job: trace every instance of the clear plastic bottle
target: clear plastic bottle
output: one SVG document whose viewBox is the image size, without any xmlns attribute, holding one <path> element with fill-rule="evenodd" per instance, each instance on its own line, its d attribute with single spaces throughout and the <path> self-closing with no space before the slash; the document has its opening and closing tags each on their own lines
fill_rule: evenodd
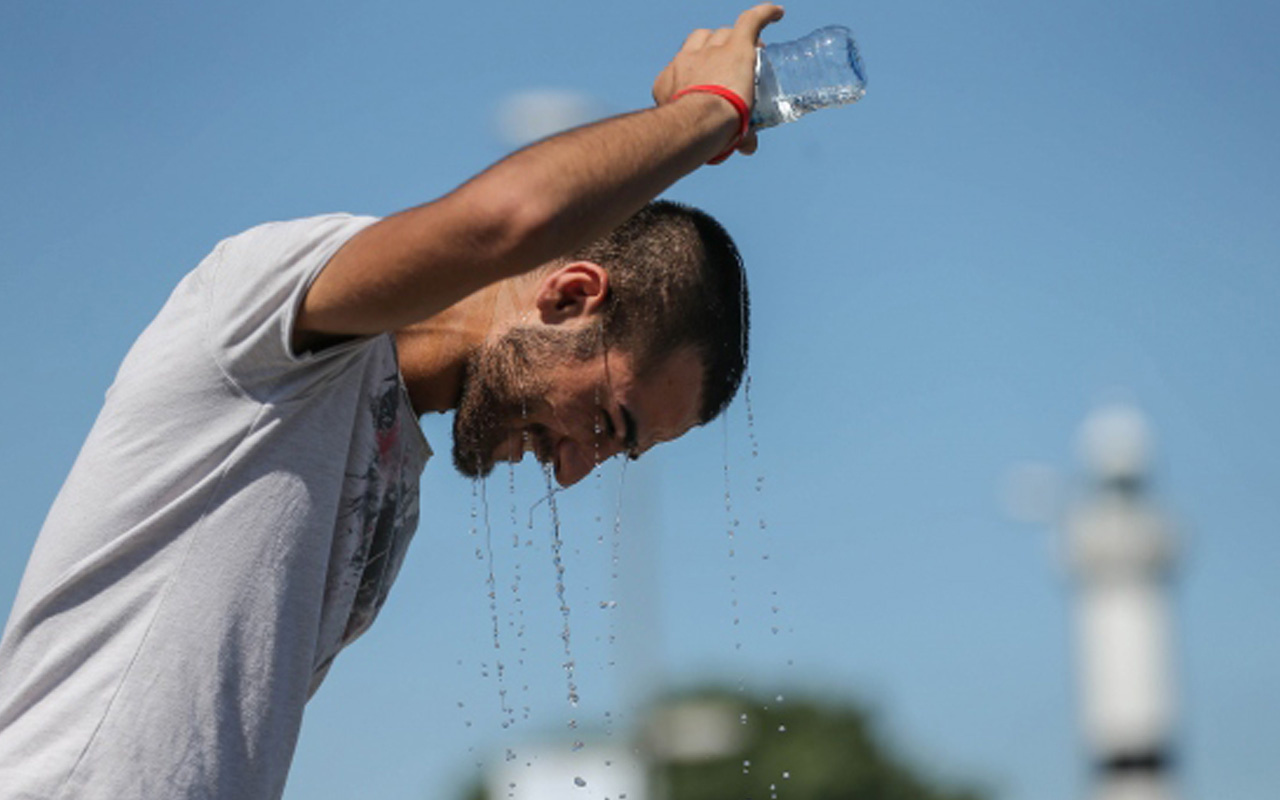
<svg viewBox="0 0 1280 800">
<path fill-rule="evenodd" d="M 757 50 L 755 101 L 751 124 L 757 130 L 792 121 L 807 113 L 823 108 L 855 102 L 864 96 L 866 81 L 864 68 L 850 29 L 842 26 L 827 26 L 797 40 L 769 45 Z"/>
</svg>

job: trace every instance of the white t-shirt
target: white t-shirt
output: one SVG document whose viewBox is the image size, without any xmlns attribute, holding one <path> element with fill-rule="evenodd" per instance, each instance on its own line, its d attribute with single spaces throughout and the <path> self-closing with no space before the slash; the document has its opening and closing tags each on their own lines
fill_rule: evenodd
<svg viewBox="0 0 1280 800">
<path fill-rule="evenodd" d="M 391 335 L 351 341 L 315 354 L 292 354 L 289 337 L 306 289 L 340 246 L 374 219 L 337 215 L 262 226 L 222 242 L 179 286 L 124 360 L 103 408 L 39 535 L 0 646 L 0 799 L 120 800 L 166 798 L 276 799 L 282 792 L 305 704 L 338 652 L 369 626 L 384 601 L 417 523 L 419 476 L 430 451 L 406 396 Z"/>
</svg>

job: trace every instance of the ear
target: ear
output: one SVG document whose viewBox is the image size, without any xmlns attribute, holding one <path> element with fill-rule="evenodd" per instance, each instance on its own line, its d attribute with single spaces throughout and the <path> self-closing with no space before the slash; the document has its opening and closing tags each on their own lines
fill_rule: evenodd
<svg viewBox="0 0 1280 800">
<path fill-rule="evenodd" d="M 560 324 L 576 320 L 585 320 L 600 311 L 608 295 L 608 272 L 602 267 L 590 261 L 575 261 L 556 268 L 545 276 L 539 285 L 535 300 L 540 319 L 545 324 Z"/>
</svg>

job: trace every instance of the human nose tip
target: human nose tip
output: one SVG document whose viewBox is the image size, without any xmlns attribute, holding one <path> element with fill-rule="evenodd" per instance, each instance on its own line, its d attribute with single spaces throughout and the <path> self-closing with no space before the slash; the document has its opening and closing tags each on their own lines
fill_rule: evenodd
<svg viewBox="0 0 1280 800">
<path fill-rule="evenodd" d="M 575 442 L 565 449 L 564 456 L 557 466 L 556 477 L 561 486 L 566 488 L 580 481 L 587 476 L 600 464 L 623 451 L 622 446 L 614 440 L 598 438 L 588 446 Z"/>
<path fill-rule="evenodd" d="M 561 449 L 556 465 L 556 480 L 562 487 L 567 488 L 579 482 L 589 474 L 595 466 L 596 461 L 592 459 L 590 451 L 573 442 L 568 442 Z"/>
<path fill-rule="evenodd" d="M 561 465 L 560 469 L 557 471 L 556 478 L 562 488 L 568 488 L 579 482 L 589 474 L 594 465 L 588 464 L 574 464 L 572 465 Z"/>
</svg>

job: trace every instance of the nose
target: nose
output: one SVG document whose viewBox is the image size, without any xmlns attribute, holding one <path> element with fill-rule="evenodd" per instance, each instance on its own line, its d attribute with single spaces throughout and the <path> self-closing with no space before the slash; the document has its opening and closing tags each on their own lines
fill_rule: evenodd
<svg viewBox="0 0 1280 800">
<path fill-rule="evenodd" d="M 579 482 L 590 473 L 591 469 L 590 464 L 584 468 L 580 468 L 576 466 L 568 467 L 563 465 L 556 471 L 556 479 L 561 487 L 567 488 Z"/>
<path fill-rule="evenodd" d="M 561 486 L 566 488 L 580 481 L 592 472 L 597 465 L 621 452 L 621 446 L 614 440 L 599 436 L 587 444 L 576 441 L 566 441 L 560 451 L 560 456 L 556 464 L 556 480 Z"/>
</svg>

